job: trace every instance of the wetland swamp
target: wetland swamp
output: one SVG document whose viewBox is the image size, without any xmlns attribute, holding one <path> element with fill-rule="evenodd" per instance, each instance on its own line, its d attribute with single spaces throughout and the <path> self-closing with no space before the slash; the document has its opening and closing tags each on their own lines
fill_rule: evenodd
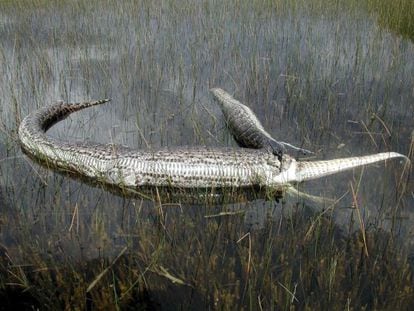
<svg viewBox="0 0 414 311">
<path fill-rule="evenodd" d="M 128 197 L 40 166 L 22 153 L 17 136 L 19 122 L 34 109 L 61 100 L 72 102 L 112 98 L 111 103 L 79 112 L 53 127 L 48 134 L 60 139 L 122 144 L 138 149 L 186 145 L 237 146 L 225 126 L 224 119 L 209 90 L 214 87 L 220 87 L 251 108 L 274 137 L 316 152 L 309 159 L 327 159 L 389 151 L 399 152 L 414 160 L 414 6 L 411 0 L 310 0 L 276 1 L 242 0 L 73 1 L 57 0 L 3 0 L 0 6 L 0 310 L 18 306 L 27 309 L 139 309 L 143 310 L 210 309 L 276 310 L 361 309 L 408 309 L 414 305 L 414 179 L 411 168 L 402 161 L 395 160 L 297 185 L 300 191 L 319 197 L 319 202 L 287 193 L 282 199 L 255 193 L 220 202 L 190 202 L 183 198 L 168 200 L 156 191 L 143 197 Z"/>
</svg>

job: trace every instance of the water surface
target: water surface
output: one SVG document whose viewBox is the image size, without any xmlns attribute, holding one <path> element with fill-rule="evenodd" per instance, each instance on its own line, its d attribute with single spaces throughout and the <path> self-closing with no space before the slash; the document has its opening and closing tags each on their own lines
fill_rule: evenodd
<svg viewBox="0 0 414 311">
<path fill-rule="evenodd" d="M 19 245 L 29 237 L 34 248 L 62 256 L 93 258 L 104 255 L 112 256 L 135 239 L 137 226 L 150 226 L 158 221 L 160 201 L 124 198 L 38 166 L 23 155 L 18 145 L 17 130 L 20 120 L 34 109 L 58 100 L 79 101 L 111 97 L 111 103 L 74 114 L 51 129 L 48 134 L 62 139 L 124 144 L 138 149 L 180 145 L 237 146 L 225 127 L 223 118 L 209 91 L 213 86 L 222 88 L 253 109 L 267 130 L 276 138 L 315 151 L 314 159 L 325 159 L 373 153 L 392 150 L 408 155 L 413 145 L 414 91 L 414 46 L 411 41 L 380 27 L 375 16 L 364 11 L 340 10 L 318 15 L 301 9 L 291 10 L 282 7 L 267 9 L 248 4 L 233 8 L 226 2 L 207 1 L 197 6 L 179 5 L 173 1 L 133 4 L 127 1 L 121 5 L 71 7 L 66 5 L 23 9 L 8 7 L 0 14 L 0 205 L 0 242 L 17 254 Z M 202 217 L 226 211 L 243 211 L 241 231 L 252 232 L 266 228 L 269 219 L 280 223 L 289 220 L 294 209 L 306 203 L 305 213 L 330 207 L 334 209 L 334 222 L 342 228 L 348 228 L 356 209 L 350 209 L 357 201 L 367 228 L 373 227 L 396 233 L 411 247 L 414 204 L 414 177 L 402 176 L 404 165 L 397 160 L 299 185 L 300 190 L 314 195 L 341 200 L 333 206 L 329 203 L 319 203 L 288 195 L 282 202 L 260 199 L 236 204 L 210 205 L 176 204 L 166 205 L 161 209 L 180 225 L 199 226 L 200 231 L 207 230 L 208 221 Z M 183 213 L 195 223 L 179 224 Z M 360 230 L 360 224 L 355 221 L 353 230 Z"/>
</svg>

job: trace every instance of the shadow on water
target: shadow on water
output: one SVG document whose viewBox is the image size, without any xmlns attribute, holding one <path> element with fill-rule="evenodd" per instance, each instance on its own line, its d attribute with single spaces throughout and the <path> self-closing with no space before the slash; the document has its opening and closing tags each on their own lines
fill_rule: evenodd
<svg viewBox="0 0 414 311">
<path fill-rule="evenodd" d="M 401 179 L 402 166 L 396 161 L 299 185 L 299 190 L 326 198 L 318 203 L 292 195 L 281 198 L 265 191 L 228 191 L 221 193 L 206 191 L 201 197 L 199 192 L 165 189 L 142 189 L 143 195 L 126 196 L 91 181 L 77 180 L 41 167 L 21 154 L 16 134 L 19 121 L 34 109 L 57 100 L 79 101 L 112 97 L 113 104 L 83 111 L 58 124 L 47 133 L 59 139 L 123 144 L 138 149 L 183 145 L 236 146 L 225 127 L 222 114 L 209 93 L 210 87 L 221 87 L 252 108 L 268 131 L 277 138 L 316 152 L 315 159 L 326 159 L 391 150 L 412 156 L 412 137 L 414 113 L 414 44 L 377 26 L 378 17 L 356 6 L 352 9 L 339 8 L 340 1 L 251 1 L 205 1 L 196 5 L 191 1 L 120 1 L 115 4 L 97 1 L 35 1 L 20 1 L 0 3 L 0 242 L 0 305 L 0 309 L 20 303 L 23 308 L 86 308 L 199 309 L 223 308 L 280 309 L 406 308 L 413 305 L 413 263 L 414 186 L 412 170 Z"/>
</svg>

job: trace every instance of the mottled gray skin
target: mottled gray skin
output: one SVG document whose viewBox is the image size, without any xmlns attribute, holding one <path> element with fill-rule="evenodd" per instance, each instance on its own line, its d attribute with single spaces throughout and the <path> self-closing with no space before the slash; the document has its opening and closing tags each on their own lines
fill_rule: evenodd
<svg viewBox="0 0 414 311">
<path fill-rule="evenodd" d="M 213 88 L 211 90 L 223 113 L 229 130 L 238 144 L 240 146 L 245 148 L 264 149 L 272 153 L 281 159 L 282 155 L 286 152 L 286 146 L 296 151 L 306 154 L 313 153 L 308 150 L 300 148 L 284 142 L 278 141 L 271 136 L 264 128 L 252 110 L 235 99 L 231 95 L 219 88 Z"/>
<path fill-rule="evenodd" d="M 59 103 L 39 109 L 28 115 L 21 123 L 19 127 L 19 137 L 23 150 L 34 158 L 55 168 L 99 181 L 120 188 L 138 188 L 148 186 L 186 188 L 269 187 L 273 189 L 281 189 L 290 183 L 313 179 L 367 164 L 395 157 L 405 157 L 400 154 L 391 152 L 359 157 L 311 162 L 298 162 L 290 156 L 285 154 L 280 160 L 271 153 L 263 149 L 230 148 L 210 147 L 179 147 L 140 151 L 119 145 L 62 141 L 48 136 L 45 132 L 55 123 L 65 118 L 73 112 L 96 105 L 103 104 L 109 100 L 103 100 L 94 102 L 74 103 Z"/>
</svg>

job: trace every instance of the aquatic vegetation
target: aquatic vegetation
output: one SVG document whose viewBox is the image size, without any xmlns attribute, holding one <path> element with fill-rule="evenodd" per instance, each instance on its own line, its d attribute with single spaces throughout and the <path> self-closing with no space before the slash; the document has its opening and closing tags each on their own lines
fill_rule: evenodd
<svg viewBox="0 0 414 311">
<path fill-rule="evenodd" d="M 414 2 L 409 0 L 398 0 L 394 1 L 390 0 L 368 0 L 368 8 L 377 14 L 380 25 L 391 30 L 396 33 L 410 39 L 414 42 Z"/>
<path fill-rule="evenodd" d="M 385 232 L 374 230 L 366 234 L 367 251 L 365 255 L 363 238 L 359 232 L 344 236 L 334 223 L 329 214 L 304 216 L 304 208 L 298 208 L 291 216 L 275 221 L 268 221 L 261 230 L 246 231 L 242 230 L 243 214 L 205 218 L 204 210 L 198 213 L 164 207 L 163 213 L 154 211 L 151 221 L 137 225 L 126 237 L 127 246 L 111 259 L 101 256 L 95 259 L 71 259 L 70 255 L 54 251 L 47 254 L 40 254 L 37 249 L 21 247 L 24 257 L 20 263 L 1 256 L 1 285 L 0 298 L 11 305 L 19 302 L 51 309 L 67 307 L 78 308 L 111 306 L 125 309 L 140 304 L 147 307 L 206 309 L 212 306 L 227 308 L 241 308 L 251 306 L 260 306 L 264 309 L 343 307 L 359 306 L 371 309 L 387 307 L 391 302 L 397 309 L 414 303 L 414 292 L 411 266 L 391 235 Z"/>
<path fill-rule="evenodd" d="M 77 114 L 52 128 L 49 134 L 55 138 L 126 145 L 138 149 L 188 145 L 236 146 L 208 89 L 219 86 L 253 109 L 268 133 L 296 146 L 311 146 L 316 155 L 307 160 L 326 159 L 394 150 L 413 159 L 414 76 L 413 72 L 414 46 L 408 38 L 410 3 L 401 4 L 403 11 L 390 6 L 390 1 L 301 0 L 285 1 L 240 0 L 180 1 L 123 1 L 0 0 L 0 198 L 0 309 L 19 305 L 27 309 L 83 309 L 87 308 L 142 309 L 406 309 L 413 305 L 412 216 L 414 186 L 412 169 L 395 162 L 301 185 L 299 190 L 320 197 L 319 203 L 292 196 L 281 197 L 272 193 L 242 195 L 232 202 L 232 192 L 222 200 L 186 201 L 182 196 L 155 190 L 132 198 L 109 192 L 104 186 L 70 178 L 34 164 L 23 155 L 18 144 L 17 129 L 23 117 L 38 108 L 61 99 L 68 102 L 110 97 L 116 104 Z"/>
</svg>

